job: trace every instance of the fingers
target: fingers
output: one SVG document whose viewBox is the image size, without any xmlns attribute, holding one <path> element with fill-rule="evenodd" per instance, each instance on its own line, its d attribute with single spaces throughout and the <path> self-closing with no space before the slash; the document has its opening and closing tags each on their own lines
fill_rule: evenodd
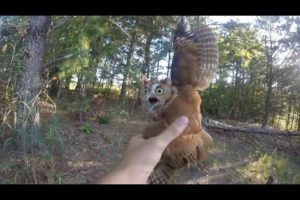
<svg viewBox="0 0 300 200">
<path fill-rule="evenodd" d="M 188 124 L 188 118 L 184 116 L 183 116 L 179 118 L 173 123 L 163 132 L 159 135 L 160 136 L 155 137 L 155 141 L 160 147 L 161 148 L 166 148 L 168 144 L 182 133 L 187 126 Z"/>
</svg>

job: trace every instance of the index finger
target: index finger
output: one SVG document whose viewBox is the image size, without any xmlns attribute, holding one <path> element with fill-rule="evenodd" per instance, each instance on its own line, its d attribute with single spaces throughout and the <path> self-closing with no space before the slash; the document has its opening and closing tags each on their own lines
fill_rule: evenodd
<svg viewBox="0 0 300 200">
<path fill-rule="evenodd" d="M 159 135 L 155 137 L 155 139 L 160 147 L 162 148 L 166 148 L 168 144 L 182 133 L 187 126 L 188 124 L 188 118 L 184 116 L 183 116 L 179 118 L 173 123 L 164 131 Z"/>
</svg>

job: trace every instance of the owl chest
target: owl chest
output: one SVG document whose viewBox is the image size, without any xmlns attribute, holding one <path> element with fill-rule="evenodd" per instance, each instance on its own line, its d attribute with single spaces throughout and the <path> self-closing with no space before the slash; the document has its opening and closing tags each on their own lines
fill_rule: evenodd
<svg viewBox="0 0 300 200">
<path fill-rule="evenodd" d="M 173 100 L 167 108 L 163 111 L 161 116 L 164 121 L 165 119 L 167 123 L 171 123 L 176 120 L 176 118 L 180 117 L 180 116 L 184 115 L 192 119 L 193 118 L 197 118 L 198 120 L 198 116 L 200 112 L 200 98 L 198 94 L 191 93 L 190 92 L 188 96 L 186 93 L 179 93 L 177 97 Z"/>
</svg>

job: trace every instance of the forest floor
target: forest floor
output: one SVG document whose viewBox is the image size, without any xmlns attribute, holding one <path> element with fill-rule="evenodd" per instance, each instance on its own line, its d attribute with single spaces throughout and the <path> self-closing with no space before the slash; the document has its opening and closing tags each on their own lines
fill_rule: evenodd
<svg viewBox="0 0 300 200">
<path fill-rule="evenodd" d="M 60 132 L 64 142 L 63 147 L 63 153 L 57 153 L 50 156 L 41 158 L 28 154 L 25 159 L 16 155 L 8 157 L 2 155 L 0 158 L 0 183 L 40 183 L 45 184 L 49 183 L 60 184 L 93 184 L 105 173 L 114 167 L 120 159 L 123 151 L 131 137 L 142 132 L 143 128 L 147 124 L 147 120 L 142 120 L 140 116 L 119 115 L 110 121 L 109 124 L 100 124 L 96 117 L 90 117 L 88 121 L 88 125 L 83 125 L 68 111 L 57 111 L 56 114 L 60 120 Z M 206 160 L 201 163 L 197 167 L 180 170 L 173 178 L 172 183 L 179 184 L 265 184 L 271 176 L 274 183 L 300 183 L 300 157 L 293 152 L 282 138 L 277 139 L 279 149 L 274 148 L 274 138 L 267 136 L 250 136 L 246 134 L 220 133 L 210 133 L 214 139 L 214 143 Z M 300 153 L 300 141 L 295 139 L 293 142 Z M 25 161 L 32 164 L 25 166 L 20 164 Z M 44 118 L 47 118 L 47 111 L 45 111 Z M 83 126 L 89 127 L 84 130 Z M 104 103 L 102 107 L 107 107 Z"/>
</svg>

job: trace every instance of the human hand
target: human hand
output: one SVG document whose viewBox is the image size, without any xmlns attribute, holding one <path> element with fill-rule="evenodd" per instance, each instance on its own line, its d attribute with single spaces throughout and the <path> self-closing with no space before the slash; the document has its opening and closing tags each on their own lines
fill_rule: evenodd
<svg viewBox="0 0 300 200">
<path fill-rule="evenodd" d="M 140 135 L 134 136 L 130 141 L 121 161 L 117 167 L 104 177 L 98 181 L 98 183 L 109 184 L 132 184 L 137 183 L 146 184 L 148 178 L 156 165 L 159 161 L 161 157 L 163 152 L 170 142 L 180 135 L 186 127 L 188 123 L 188 118 L 183 116 L 179 118 L 173 123 L 164 131 L 160 134 L 158 136 L 150 138 L 146 140 Z"/>
</svg>

